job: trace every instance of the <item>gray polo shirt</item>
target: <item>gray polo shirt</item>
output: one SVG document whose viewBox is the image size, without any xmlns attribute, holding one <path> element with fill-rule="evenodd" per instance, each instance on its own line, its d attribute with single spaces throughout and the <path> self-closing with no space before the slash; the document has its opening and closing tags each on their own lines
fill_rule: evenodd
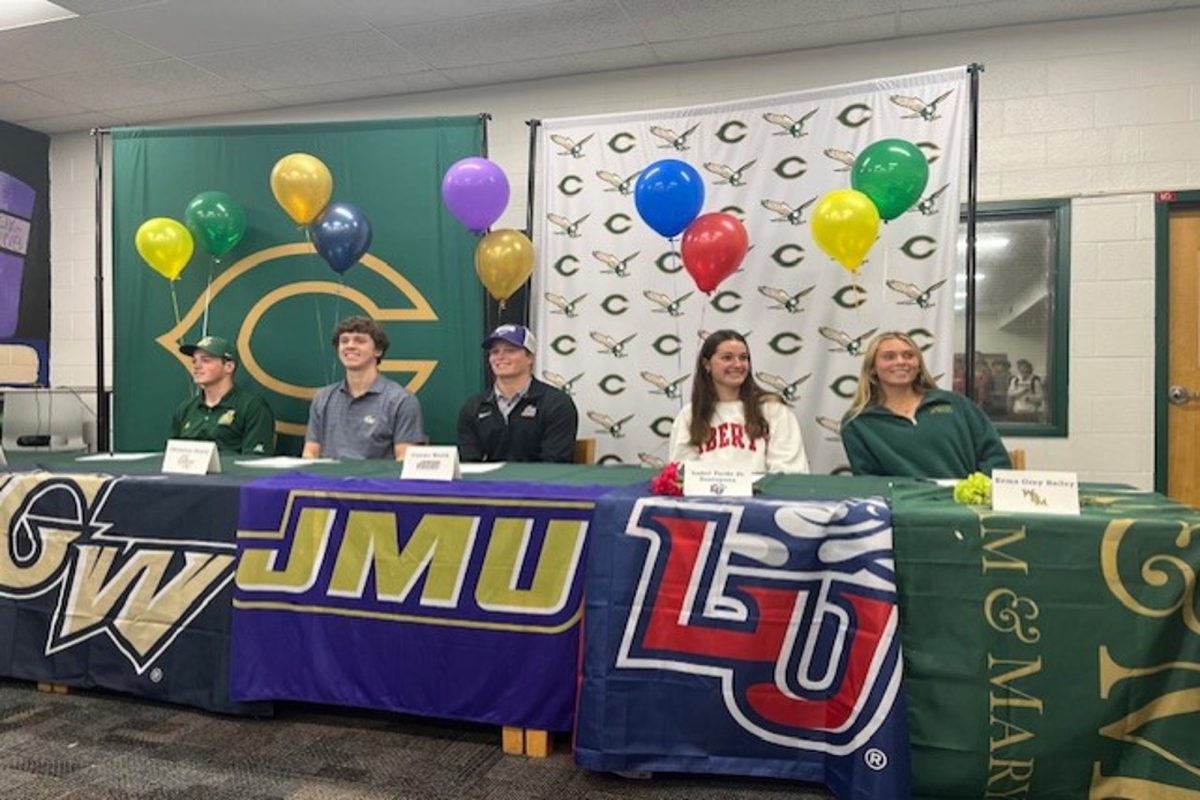
<svg viewBox="0 0 1200 800">
<path fill-rule="evenodd" d="M 421 443 L 425 440 L 421 409 L 418 399 L 395 382 L 380 375 L 362 396 L 352 397 L 344 381 L 319 389 L 311 405 L 306 440 L 318 443 L 321 448 L 320 457 L 347 459 L 393 458 L 396 443 Z"/>
</svg>

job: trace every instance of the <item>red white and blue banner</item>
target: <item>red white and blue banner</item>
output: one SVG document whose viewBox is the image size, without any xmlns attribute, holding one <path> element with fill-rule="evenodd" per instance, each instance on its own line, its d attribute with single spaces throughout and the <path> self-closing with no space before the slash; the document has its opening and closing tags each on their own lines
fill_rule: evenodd
<svg viewBox="0 0 1200 800">
<path fill-rule="evenodd" d="M 890 510 L 882 499 L 827 501 L 710 501 L 638 497 L 636 491 L 620 489 L 597 503 L 587 581 L 585 647 L 576 736 L 577 761 L 591 770 L 724 773 L 788 778 L 826 784 L 842 799 L 908 797 L 909 767 Z"/>
<path fill-rule="evenodd" d="M 571 730 L 574 715 L 585 547 L 595 499 L 605 488 L 489 482 L 447 483 L 352 479 L 340 480 L 291 475 L 249 484 L 242 488 L 232 642 L 232 696 L 243 699 L 287 699 L 363 707 L 537 729 Z"/>
</svg>

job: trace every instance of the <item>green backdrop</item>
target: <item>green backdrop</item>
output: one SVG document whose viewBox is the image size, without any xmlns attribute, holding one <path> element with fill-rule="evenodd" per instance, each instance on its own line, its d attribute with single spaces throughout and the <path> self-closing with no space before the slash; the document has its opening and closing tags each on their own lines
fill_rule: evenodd
<svg viewBox="0 0 1200 800">
<path fill-rule="evenodd" d="M 177 341 L 195 342 L 203 332 L 206 285 L 213 279 L 206 331 L 238 342 L 241 360 L 235 380 L 262 393 L 276 413 L 280 452 L 298 453 L 312 390 L 342 377 L 329 337 L 337 318 L 365 313 L 382 321 L 392 343 L 383 366 L 386 375 L 415 390 L 423 408 L 427 432 L 434 443 L 453 443 L 456 411 L 467 395 L 482 389 L 482 291 L 472 269 L 475 238 L 447 212 L 440 198 L 441 177 L 456 160 L 481 153 L 482 123 L 479 116 L 318 124 L 190 128 L 122 129 L 113 130 L 114 434 L 118 450 L 161 450 L 172 410 L 194 391 L 185 359 L 176 353 Z M 374 236 L 368 255 L 341 278 L 307 244 L 305 234 L 274 201 L 268 180 L 275 161 L 291 152 L 310 152 L 329 166 L 334 178 L 333 200 L 355 204 L 371 222 Z M 174 289 L 181 321 L 177 323 L 170 283 L 144 264 L 134 245 L 135 231 L 147 218 L 163 216 L 179 219 L 192 196 L 207 190 L 225 191 L 245 206 L 249 224 L 243 241 L 217 263 L 199 247 Z"/>
</svg>

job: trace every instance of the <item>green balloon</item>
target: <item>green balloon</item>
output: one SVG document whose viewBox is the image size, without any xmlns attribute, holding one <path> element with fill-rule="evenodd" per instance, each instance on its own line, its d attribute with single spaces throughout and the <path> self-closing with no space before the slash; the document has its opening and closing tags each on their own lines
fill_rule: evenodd
<svg viewBox="0 0 1200 800">
<path fill-rule="evenodd" d="M 245 209 L 228 194 L 217 191 L 206 191 L 197 195 L 188 203 L 184 215 L 186 226 L 203 249 L 215 257 L 220 257 L 233 249 L 243 237 L 247 225 Z"/>
<path fill-rule="evenodd" d="M 921 149 L 908 141 L 897 139 L 884 139 L 871 144 L 860 153 L 856 159 L 851 174 L 851 181 L 854 189 L 867 195 L 875 204 L 883 221 L 897 218 L 917 202 L 924 192 L 929 176 L 928 163 Z"/>
</svg>

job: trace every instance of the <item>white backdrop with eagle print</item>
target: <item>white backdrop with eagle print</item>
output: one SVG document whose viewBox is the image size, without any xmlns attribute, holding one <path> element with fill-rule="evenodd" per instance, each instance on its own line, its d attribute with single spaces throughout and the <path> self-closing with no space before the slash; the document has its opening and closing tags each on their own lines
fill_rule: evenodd
<svg viewBox="0 0 1200 800">
<path fill-rule="evenodd" d="M 667 456 L 670 424 L 689 397 L 697 347 L 709 331 L 731 327 L 747 336 L 755 380 L 785 397 L 798 417 L 814 473 L 845 470 L 846 458 L 836 429 L 855 391 L 862 349 L 876 331 L 895 329 L 913 334 L 942 385 L 949 386 L 952 360 L 959 192 L 969 99 L 966 67 L 707 106 L 543 121 L 539 133 L 539 189 L 535 194 L 535 242 L 538 258 L 532 294 L 531 324 L 539 339 L 536 367 L 538 377 L 571 393 L 580 411 L 579 437 L 596 437 L 598 460 L 661 466 Z M 831 190 L 850 187 L 850 168 L 857 153 L 875 140 L 901 138 L 921 146 L 931 164 L 927 191 L 914 208 L 886 225 L 855 279 L 814 245 L 807 220 L 814 202 Z M 752 246 L 741 268 L 708 297 L 697 290 L 671 245 L 640 220 L 633 199 L 639 171 L 661 158 L 685 159 L 705 180 L 704 212 L 725 211 L 743 220 Z"/>
</svg>

